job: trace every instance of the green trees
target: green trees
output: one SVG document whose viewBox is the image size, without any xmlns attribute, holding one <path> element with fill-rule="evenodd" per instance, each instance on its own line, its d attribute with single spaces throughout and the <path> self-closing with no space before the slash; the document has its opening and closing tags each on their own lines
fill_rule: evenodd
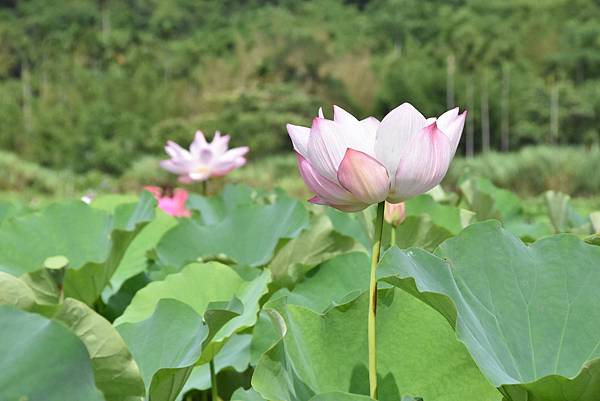
<svg viewBox="0 0 600 401">
<path fill-rule="evenodd" d="M 469 108 L 470 120 L 460 152 L 481 150 L 488 142 L 491 149 L 508 149 L 531 143 L 599 143 L 600 115 L 600 8 L 593 0 L 567 0 L 505 2 L 500 0 L 436 1 L 396 0 L 295 2 L 155 0 L 133 1 L 94 0 L 2 2 L 0 4 L 0 148 L 51 167 L 120 173 L 143 154 L 160 152 L 166 137 L 185 142 L 198 127 L 210 135 L 216 129 L 232 134 L 233 145 L 249 144 L 255 157 L 290 148 L 283 124 L 288 121 L 305 121 L 321 105 L 340 103 L 358 115 L 384 115 L 391 106 L 406 99 L 427 113 L 446 103 Z"/>
</svg>

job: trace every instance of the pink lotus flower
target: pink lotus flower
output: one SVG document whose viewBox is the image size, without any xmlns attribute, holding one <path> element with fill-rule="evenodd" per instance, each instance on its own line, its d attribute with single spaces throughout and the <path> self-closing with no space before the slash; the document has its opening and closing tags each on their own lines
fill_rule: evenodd
<svg viewBox="0 0 600 401">
<path fill-rule="evenodd" d="M 144 189 L 152 193 L 157 201 L 159 208 L 168 214 L 177 217 L 191 217 L 191 212 L 186 207 L 186 202 L 188 198 L 188 193 L 185 189 L 177 188 L 169 194 L 168 191 L 164 191 L 160 187 L 152 186 L 145 186 Z"/>
<path fill-rule="evenodd" d="M 239 147 L 228 150 L 228 143 L 231 138 L 227 135 L 223 136 L 217 131 L 211 143 L 207 142 L 204 135 L 201 131 L 197 131 L 189 150 L 184 149 L 176 143 L 172 141 L 168 141 L 164 149 L 172 159 L 160 161 L 161 167 L 173 173 L 178 175 L 181 182 L 188 183 L 194 181 L 204 181 L 211 177 L 218 176 L 223 176 L 246 163 L 245 155 L 249 151 L 249 147 Z"/>
<path fill-rule="evenodd" d="M 359 211 L 372 204 L 386 200 L 394 204 L 426 192 L 441 182 L 456 151 L 460 139 L 466 116 L 466 111 L 459 115 L 458 107 L 446 112 L 438 118 L 426 118 L 410 104 L 404 103 L 387 114 L 381 122 L 372 116 L 360 121 L 340 107 L 334 106 L 334 121 L 323 118 L 322 110 L 309 128 L 288 124 L 287 129 L 293 143 L 300 172 L 307 186 L 316 196 L 310 199 L 312 203 L 328 205 L 343 211 Z"/>
<path fill-rule="evenodd" d="M 384 214 L 384 217 L 387 222 L 395 227 L 401 224 L 404 220 L 406 216 L 406 210 L 404 202 L 393 204 L 386 202 Z"/>
</svg>

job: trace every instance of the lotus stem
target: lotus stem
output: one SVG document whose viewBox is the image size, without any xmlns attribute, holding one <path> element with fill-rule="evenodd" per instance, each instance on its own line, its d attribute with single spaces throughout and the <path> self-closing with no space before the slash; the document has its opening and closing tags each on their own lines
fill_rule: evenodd
<svg viewBox="0 0 600 401">
<path fill-rule="evenodd" d="M 377 400 L 378 396 L 377 375 L 376 334 L 376 322 L 377 300 L 377 281 L 376 272 L 380 254 L 383 223 L 384 217 L 385 201 L 378 204 L 371 258 L 371 269 L 369 293 L 368 328 L 369 380 L 370 388 L 370 396 L 373 400 Z"/>
<path fill-rule="evenodd" d="M 212 401 L 217 401 L 219 400 L 218 396 L 217 379 L 215 371 L 214 360 L 214 358 L 210 360 L 209 364 L 211 383 L 211 397 Z"/>
<path fill-rule="evenodd" d="M 208 185 L 207 180 L 205 180 L 201 182 L 201 192 L 204 197 L 206 197 L 208 194 Z"/>
<path fill-rule="evenodd" d="M 391 230 L 390 233 L 390 247 L 395 246 L 396 244 L 396 228 L 394 225 L 390 225 Z"/>
</svg>

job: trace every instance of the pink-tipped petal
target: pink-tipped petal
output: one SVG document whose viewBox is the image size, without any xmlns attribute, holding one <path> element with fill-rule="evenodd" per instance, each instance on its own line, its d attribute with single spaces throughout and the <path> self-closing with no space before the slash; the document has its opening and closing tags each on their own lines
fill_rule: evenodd
<svg viewBox="0 0 600 401">
<path fill-rule="evenodd" d="M 417 133 L 425 126 L 426 119 L 418 110 L 408 103 L 403 103 L 385 116 L 380 125 L 377 131 L 374 148 L 376 159 L 380 161 L 387 169 L 391 178 L 395 175 L 399 160 L 407 153 L 413 153 L 413 149 L 410 148 L 410 144 Z"/>
<path fill-rule="evenodd" d="M 360 151 L 348 148 L 338 170 L 338 180 L 342 186 L 363 203 L 370 204 L 381 202 L 387 197 L 390 186 L 390 182 L 387 170 L 384 166 L 372 157 Z"/>
<path fill-rule="evenodd" d="M 404 152 L 398 164 L 388 199 L 392 203 L 396 203 L 426 192 L 439 184 L 445 175 L 452 157 L 452 151 L 450 142 L 447 136 L 437 127 L 436 122 L 420 130 L 407 145 L 410 152 Z"/>
<path fill-rule="evenodd" d="M 317 195 L 319 199 L 324 199 L 327 204 L 338 204 L 349 205 L 359 203 L 356 198 L 345 189 L 335 182 L 332 181 L 322 175 L 312 166 L 310 162 L 297 152 L 297 162 L 300 173 L 305 183 L 310 190 Z"/>
<path fill-rule="evenodd" d="M 294 150 L 299 153 L 306 157 L 308 152 L 308 144 L 310 132 L 310 128 L 295 125 L 291 124 L 287 124 L 287 130 L 293 144 Z"/>
<path fill-rule="evenodd" d="M 354 125 L 358 123 L 358 120 L 350 113 L 340 107 L 336 105 L 333 106 L 334 112 L 334 121 L 335 121 L 342 124 Z"/>
<path fill-rule="evenodd" d="M 345 205 L 333 204 L 326 200 L 318 196 L 315 196 L 307 201 L 314 204 L 330 206 L 344 212 L 357 212 L 362 210 L 369 206 L 368 204 L 361 204 Z"/>
<path fill-rule="evenodd" d="M 459 144 L 462 133 L 467 115 L 467 111 L 464 111 L 462 114 L 458 115 L 459 109 L 455 108 L 441 115 L 437 120 L 437 124 L 440 130 L 449 138 L 452 150 L 452 155 L 453 157 Z"/>
</svg>

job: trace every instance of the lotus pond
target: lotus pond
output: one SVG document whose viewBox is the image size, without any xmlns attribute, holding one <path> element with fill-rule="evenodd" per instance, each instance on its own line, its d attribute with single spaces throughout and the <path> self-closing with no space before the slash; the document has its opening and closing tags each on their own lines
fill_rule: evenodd
<svg viewBox="0 0 600 401">
<path fill-rule="evenodd" d="M 278 190 L 269 192 L 240 185 L 226 185 L 221 192 L 206 196 L 191 193 L 186 203 L 191 217 L 174 217 L 163 212 L 148 191 L 136 196 L 102 196 L 87 204 L 78 200 L 53 203 L 34 211 L 13 202 L 0 203 L 0 372 L 0 400 L 162 400 L 211 400 L 211 388 L 218 388 L 218 398 L 225 400 L 346 401 L 369 400 L 367 329 L 369 259 L 376 205 L 354 214 L 305 203 Z M 494 401 L 597 401 L 600 393 L 600 269 L 599 213 L 580 214 L 564 194 L 548 192 L 537 216 L 527 215 L 521 198 L 482 179 L 466 179 L 457 194 L 435 190 L 407 201 L 404 221 L 396 226 L 384 225 L 378 276 L 377 336 L 379 400 Z"/>
</svg>

